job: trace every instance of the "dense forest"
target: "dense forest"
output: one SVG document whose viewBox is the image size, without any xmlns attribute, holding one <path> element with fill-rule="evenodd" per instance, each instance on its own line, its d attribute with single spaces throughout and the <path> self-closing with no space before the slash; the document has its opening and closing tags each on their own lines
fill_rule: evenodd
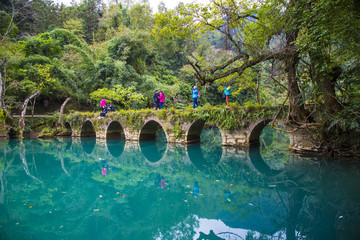
<svg viewBox="0 0 360 240">
<path fill-rule="evenodd" d="M 249 107 L 263 105 L 279 106 L 279 111 L 287 111 L 287 121 L 296 129 L 302 128 L 311 131 L 318 145 L 331 152 L 359 149 L 360 99 L 359 89 L 360 85 L 360 4 L 355 0 L 258 0 L 211 0 L 209 5 L 179 3 L 175 9 L 167 9 L 164 3 L 160 3 L 156 13 L 151 9 L 148 1 L 115 0 L 106 3 L 101 0 L 82 0 L 69 6 L 56 4 L 50 0 L 3 0 L 0 4 L 0 51 L 1 71 L 0 102 L 3 113 L 18 113 L 26 98 L 33 97 L 30 104 L 35 112 L 55 112 L 68 96 L 72 99 L 68 108 L 76 110 L 98 110 L 100 97 L 105 97 L 119 109 L 153 108 L 152 95 L 157 88 L 166 94 L 165 106 L 181 109 L 191 106 L 191 87 L 196 84 L 201 92 L 200 105 L 224 105 L 223 93 L 224 85 L 230 83 L 232 90 L 231 107 Z"/>
</svg>

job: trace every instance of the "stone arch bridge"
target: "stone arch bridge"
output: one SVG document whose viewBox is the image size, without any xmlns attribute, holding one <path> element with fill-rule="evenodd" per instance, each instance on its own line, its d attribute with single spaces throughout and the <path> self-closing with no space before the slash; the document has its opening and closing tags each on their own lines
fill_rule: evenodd
<svg viewBox="0 0 360 240">
<path fill-rule="evenodd" d="M 197 111 L 192 111 L 188 115 L 184 115 L 178 110 L 171 112 L 171 110 L 162 110 L 158 111 L 144 110 L 142 112 L 140 111 L 123 111 L 110 113 L 105 117 L 99 117 L 97 113 L 73 113 L 65 116 L 63 123 L 63 130 L 62 135 L 66 135 L 74 137 L 95 137 L 100 139 L 119 138 L 124 138 L 129 141 L 137 141 L 154 140 L 157 138 L 159 130 L 163 130 L 166 136 L 167 143 L 176 143 L 185 144 L 199 142 L 202 129 L 207 126 L 217 127 L 221 133 L 223 146 L 231 146 L 248 147 L 259 143 L 259 137 L 264 127 L 274 120 L 274 114 L 270 111 L 263 113 L 256 112 L 252 115 L 240 116 L 232 115 L 238 126 L 234 129 L 227 129 L 224 126 L 225 119 L 220 116 L 219 118 L 214 117 L 210 118 L 211 113 L 199 115 L 195 115 Z M 305 131 L 300 130 L 289 134 L 290 140 L 290 150 L 295 152 L 314 151 L 314 147 L 311 143 Z M 286 128 L 287 128 L 283 121 L 276 122 Z M 230 112 L 231 110 L 224 109 L 222 114 L 226 114 L 226 111 Z"/>
</svg>

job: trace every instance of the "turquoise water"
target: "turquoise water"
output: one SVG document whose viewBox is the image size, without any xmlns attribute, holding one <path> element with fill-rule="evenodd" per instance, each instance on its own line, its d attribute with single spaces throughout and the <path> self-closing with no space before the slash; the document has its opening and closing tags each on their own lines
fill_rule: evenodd
<svg viewBox="0 0 360 240">
<path fill-rule="evenodd" d="M 202 143 L 189 146 L 169 144 L 162 140 L 147 142 L 126 142 L 120 139 L 104 140 L 85 138 L 64 138 L 45 140 L 6 140 L 0 142 L 0 239 L 172 239 L 360 239 L 360 211 L 360 169 L 358 164 L 351 160 L 343 161 L 304 157 L 279 152 L 273 137 L 264 139 L 265 144 L 248 150 L 219 146 L 219 136 L 210 132 Z M 271 145 L 275 150 L 270 152 Z"/>
</svg>

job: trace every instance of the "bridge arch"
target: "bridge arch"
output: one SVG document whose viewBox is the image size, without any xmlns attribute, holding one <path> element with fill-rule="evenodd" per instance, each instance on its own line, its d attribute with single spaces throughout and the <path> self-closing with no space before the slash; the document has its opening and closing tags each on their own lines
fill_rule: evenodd
<svg viewBox="0 0 360 240">
<path fill-rule="evenodd" d="M 65 131 L 62 135 L 63 136 L 71 136 L 72 134 L 72 130 L 71 126 L 69 122 L 65 122 L 63 125 L 63 127 Z"/>
<path fill-rule="evenodd" d="M 249 126 L 249 137 L 248 141 L 250 145 L 259 144 L 259 140 L 262 130 L 273 120 L 269 118 L 264 118 L 266 119 L 261 119 L 255 122 Z"/>
<path fill-rule="evenodd" d="M 201 120 L 197 120 L 191 123 L 190 124 L 186 131 L 186 142 L 189 143 L 200 142 L 200 140 L 201 132 L 205 124 L 205 121 Z"/>
<path fill-rule="evenodd" d="M 167 148 L 168 135 L 166 130 L 167 130 L 166 126 L 163 122 L 156 118 L 148 118 L 145 122 L 141 130 L 140 129 L 139 140 L 140 150 L 148 162 L 155 163 L 161 161 L 165 155 Z M 160 141 L 155 141 L 159 139 L 159 131 L 164 131 L 165 139 L 160 139 Z"/>
<path fill-rule="evenodd" d="M 108 125 L 106 131 L 106 139 L 119 139 L 124 138 L 125 134 L 124 130 L 120 122 L 118 121 L 111 121 Z"/>
<path fill-rule="evenodd" d="M 115 120 L 110 122 L 109 122 L 105 130 L 106 130 L 105 137 L 106 135 L 106 148 L 110 155 L 116 158 L 121 156 L 124 150 L 125 146 L 125 137 L 125 133 L 123 128 L 120 122 Z"/>
<path fill-rule="evenodd" d="M 166 140 L 168 140 L 168 135 L 166 129 L 164 125 L 159 119 L 154 118 L 150 118 L 146 120 L 143 126 L 140 131 L 139 138 L 140 141 L 156 140 L 156 139 L 158 136 L 158 132 L 159 130 L 163 130 L 166 136 Z"/>
<path fill-rule="evenodd" d="M 91 120 L 88 119 L 84 121 L 81 127 L 80 134 L 81 140 L 81 144 L 83 149 L 85 153 L 90 155 L 93 151 L 95 147 L 96 143 L 96 134 L 94 126 Z"/>
<path fill-rule="evenodd" d="M 94 126 L 91 120 L 88 119 L 84 121 L 81 127 L 80 136 L 83 137 L 96 137 L 96 134 Z"/>
</svg>

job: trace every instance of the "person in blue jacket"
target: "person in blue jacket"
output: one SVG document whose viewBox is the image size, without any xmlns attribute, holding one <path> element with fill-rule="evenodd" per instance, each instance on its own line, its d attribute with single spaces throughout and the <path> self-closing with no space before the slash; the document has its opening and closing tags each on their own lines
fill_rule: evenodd
<svg viewBox="0 0 360 240">
<path fill-rule="evenodd" d="M 191 94 L 192 92 L 193 102 L 193 108 L 195 109 L 196 106 L 199 106 L 197 101 L 198 99 L 199 92 L 196 86 L 195 85 L 192 89 Z"/>
<path fill-rule="evenodd" d="M 158 90 L 156 90 L 153 96 L 153 101 L 155 105 L 155 109 L 156 111 L 159 107 L 160 109 L 160 98 L 159 100 L 160 94 L 159 96 Z"/>
<path fill-rule="evenodd" d="M 224 88 L 224 93 L 226 100 L 226 104 L 228 108 L 229 106 L 229 96 L 231 95 L 230 88 L 231 88 L 228 83 L 227 83 Z"/>
</svg>

